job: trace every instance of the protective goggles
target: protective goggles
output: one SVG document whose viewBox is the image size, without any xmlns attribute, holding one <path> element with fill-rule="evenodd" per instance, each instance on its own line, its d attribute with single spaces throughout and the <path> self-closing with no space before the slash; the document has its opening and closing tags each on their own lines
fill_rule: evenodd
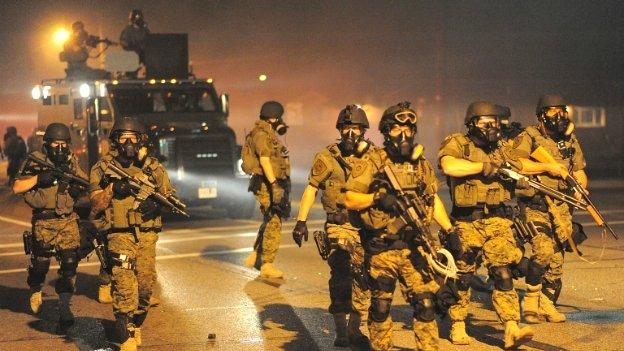
<svg viewBox="0 0 624 351">
<path fill-rule="evenodd" d="M 140 139 L 139 135 L 138 135 L 135 133 L 122 133 L 118 138 L 118 142 L 122 144 L 123 144 L 128 141 L 129 141 L 134 144 L 138 143 Z"/>
<path fill-rule="evenodd" d="M 394 115 L 394 119 L 400 123 L 405 124 L 409 123 L 412 124 L 416 124 L 417 122 L 417 117 L 415 113 L 411 111 L 403 111 L 405 112 L 400 112 Z"/>
<path fill-rule="evenodd" d="M 568 113 L 566 108 L 564 107 L 557 107 L 553 108 L 548 108 L 544 110 L 543 115 L 548 118 L 558 118 L 556 117 L 563 118 L 568 118 Z"/>
</svg>

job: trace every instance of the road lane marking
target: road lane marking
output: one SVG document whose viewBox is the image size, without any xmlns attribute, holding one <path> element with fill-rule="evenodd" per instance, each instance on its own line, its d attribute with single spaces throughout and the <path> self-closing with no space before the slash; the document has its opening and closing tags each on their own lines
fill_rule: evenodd
<svg viewBox="0 0 624 351">
<path fill-rule="evenodd" d="M 0 253 L 0 257 L 5 256 L 10 256 L 27 255 L 23 252 L 25 251 L 16 251 L 14 252 Z"/>
<path fill-rule="evenodd" d="M 254 249 L 251 247 L 247 247 L 243 248 L 225 250 L 205 251 L 188 253 L 182 254 L 173 254 L 157 256 L 156 261 L 168 260 L 175 259 L 190 258 L 205 257 L 229 254 L 246 253 L 250 252 Z M 21 268 L 17 269 L 0 270 L 0 274 L 8 274 L 26 272 L 26 268 Z M 98 266 L 101 264 L 97 260 L 93 262 L 88 262 L 80 263 L 78 267 Z M 285 245 L 280 245 L 279 249 L 288 249 L 298 247 L 296 244 L 289 244 Z M 50 269 L 58 269 L 61 267 L 59 265 L 50 266 Z"/>
<path fill-rule="evenodd" d="M 0 216 L 0 221 L 8 222 L 9 223 L 18 225 L 23 226 L 29 228 L 33 227 L 32 226 L 31 222 L 22 221 L 17 219 L 12 218 L 3 216 Z"/>
</svg>

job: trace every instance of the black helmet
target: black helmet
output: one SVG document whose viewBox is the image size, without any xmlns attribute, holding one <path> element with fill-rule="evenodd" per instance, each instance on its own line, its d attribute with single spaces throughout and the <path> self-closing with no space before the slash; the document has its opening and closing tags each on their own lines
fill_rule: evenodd
<svg viewBox="0 0 624 351">
<path fill-rule="evenodd" d="M 340 111 L 336 124 L 336 128 L 339 129 L 346 125 L 359 125 L 366 129 L 370 128 L 369 127 L 369 122 L 366 114 L 364 110 L 360 106 L 356 105 L 348 105 Z"/>
<path fill-rule="evenodd" d="M 125 131 L 135 132 L 139 134 L 145 134 L 146 130 L 143 124 L 134 118 L 128 117 L 123 117 L 120 119 L 116 120 L 110 132 L 110 138 L 115 139 L 118 134 Z"/>
<path fill-rule="evenodd" d="M 46 127 L 45 132 L 43 137 L 44 141 L 49 143 L 58 140 L 63 140 L 69 142 L 71 139 L 70 131 L 68 127 L 64 124 L 60 123 L 51 123 Z"/>
<path fill-rule="evenodd" d="M 536 116 L 540 116 L 544 110 L 549 107 L 561 107 L 565 108 L 567 105 L 567 101 L 561 95 L 557 94 L 545 94 L 540 97 L 536 109 Z"/>
<path fill-rule="evenodd" d="M 144 20 L 143 15 L 141 10 L 137 9 L 133 9 L 129 14 L 129 20 L 130 24 L 135 24 L 139 26 L 141 26 L 144 24 Z"/>
<path fill-rule="evenodd" d="M 495 105 L 489 102 L 483 101 L 477 101 L 470 104 L 466 112 L 465 119 L 465 125 L 469 126 L 473 118 L 483 116 L 493 116 L 500 117 L 502 111 L 501 110 L 498 105 Z"/>
<path fill-rule="evenodd" d="M 276 118 L 280 119 L 284 113 L 284 109 L 282 105 L 278 102 L 274 101 L 267 101 L 262 105 L 260 113 L 260 118 L 263 119 Z"/>
<path fill-rule="evenodd" d="M 72 31 L 80 31 L 84 29 L 84 23 L 81 21 L 77 21 L 72 24 Z"/>
<path fill-rule="evenodd" d="M 411 103 L 408 101 L 404 101 L 390 107 L 384 111 L 379 124 L 379 130 L 381 133 L 385 133 L 389 131 L 392 124 L 412 125 L 416 129 L 418 116 L 414 110 L 410 108 Z"/>
</svg>

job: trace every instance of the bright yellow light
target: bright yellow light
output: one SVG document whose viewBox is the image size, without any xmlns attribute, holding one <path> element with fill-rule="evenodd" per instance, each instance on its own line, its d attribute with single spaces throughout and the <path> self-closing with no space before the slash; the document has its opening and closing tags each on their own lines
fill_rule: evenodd
<svg viewBox="0 0 624 351">
<path fill-rule="evenodd" d="M 173 84 L 177 83 L 177 80 L 175 79 L 171 79 L 171 83 Z"/>
<path fill-rule="evenodd" d="M 54 32 L 53 37 L 54 42 L 58 45 L 63 45 L 70 35 L 69 31 L 63 28 L 59 28 Z"/>
<path fill-rule="evenodd" d="M 118 85 L 119 83 L 119 81 L 117 80 L 113 80 L 112 83 L 114 85 Z"/>
<path fill-rule="evenodd" d="M 213 83 L 214 80 L 212 78 L 208 78 L 207 81 L 207 83 L 211 83 L 209 84 Z"/>
<path fill-rule="evenodd" d="M 151 84 L 155 84 L 156 82 L 156 80 L 154 79 L 150 79 L 149 82 Z"/>
<path fill-rule="evenodd" d="M 267 75 L 263 74 L 261 74 L 261 76 L 260 74 L 258 78 L 259 80 L 259 81 L 263 82 L 267 80 Z"/>
<path fill-rule="evenodd" d="M 163 84 L 167 83 L 166 82 L 166 80 L 165 79 L 161 79 L 160 83 Z"/>
</svg>

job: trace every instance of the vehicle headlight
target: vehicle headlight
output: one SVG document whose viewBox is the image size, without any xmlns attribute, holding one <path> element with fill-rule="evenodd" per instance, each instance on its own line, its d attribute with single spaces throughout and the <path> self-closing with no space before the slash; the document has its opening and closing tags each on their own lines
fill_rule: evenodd
<svg viewBox="0 0 624 351">
<path fill-rule="evenodd" d="M 34 100 L 38 100 L 41 98 L 42 92 L 40 87 L 38 86 L 36 86 L 32 89 L 31 94 L 31 95 Z"/>
<path fill-rule="evenodd" d="M 79 90 L 80 95 L 82 98 L 86 98 L 90 96 L 91 92 L 91 88 L 90 87 L 87 83 L 84 83 L 80 85 Z"/>
</svg>

